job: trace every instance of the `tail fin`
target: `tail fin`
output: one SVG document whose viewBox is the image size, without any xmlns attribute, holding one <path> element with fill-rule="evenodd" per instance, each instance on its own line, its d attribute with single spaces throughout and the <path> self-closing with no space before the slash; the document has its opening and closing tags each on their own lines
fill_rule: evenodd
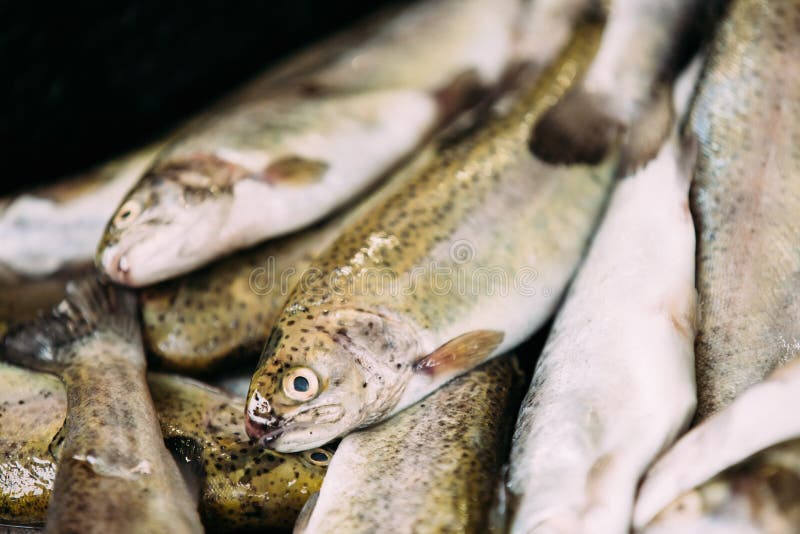
<svg viewBox="0 0 800 534">
<path fill-rule="evenodd" d="M 76 346 L 97 333 L 104 332 L 113 333 L 127 340 L 137 339 L 140 335 L 137 320 L 135 295 L 131 292 L 115 286 L 103 284 L 95 276 L 68 283 L 66 298 L 50 312 L 33 321 L 11 330 L 5 338 L 2 357 L 11 362 L 27 367 L 52 372 L 56 372 L 70 363 L 77 353 Z"/>
<path fill-rule="evenodd" d="M 542 116 L 534 127 L 529 142 L 530 151 L 542 161 L 552 164 L 598 164 L 603 161 L 620 135 L 622 127 L 618 120 L 606 111 L 607 107 L 601 96 L 587 92 L 579 85 L 568 93 Z"/>
</svg>

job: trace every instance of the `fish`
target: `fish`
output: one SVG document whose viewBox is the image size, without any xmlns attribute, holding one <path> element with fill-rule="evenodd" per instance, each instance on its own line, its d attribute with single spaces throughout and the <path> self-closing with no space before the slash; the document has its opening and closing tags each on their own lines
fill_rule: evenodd
<svg viewBox="0 0 800 534">
<path fill-rule="evenodd" d="M 800 209 L 800 154 L 797 149 L 800 136 L 800 85 L 796 84 L 800 43 L 795 34 L 800 21 L 800 4 L 786 0 L 774 2 L 733 0 L 714 40 L 689 123 L 700 149 L 691 194 L 691 208 L 697 230 L 697 282 L 700 301 L 696 347 L 696 370 L 699 396 L 696 422 L 702 421 L 732 402 L 738 395 L 792 358 L 800 346 L 800 223 L 795 215 Z"/>
<path fill-rule="evenodd" d="M 378 423 L 436 390 L 446 382 L 520 343 L 548 319 L 581 256 L 610 190 L 614 164 L 612 158 L 598 166 L 551 167 L 536 160 L 528 153 L 526 139 L 535 116 L 565 89 L 591 55 L 598 33 L 596 26 L 586 26 L 555 66 L 541 74 L 541 83 L 518 83 L 519 90 L 500 98 L 494 108 L 476 116 L 476 123 L 443 141 L 432 160 L 396 193 L 347 227 L 310 265 L 311 274 L 298 281 L 273 329 L 252 380 L 245 417 L 249 435 L 264 445 L 282 452 L 293 452 L 321 445 L 358 428 Z"/>
<path fill-rule="evenodd" d="M 348 87 L 323 87 L 320 77 L 311 76 L 284 89 L 220 109 L 176 135 L 117 209 L 98 247 L 96 262 L 100 270 L 117 283 L 139 288 L 189 272 L 236 250 L 300 230 L 330 215 L 375 185 L 460 110 L 475 100 L 473 94 L 499 79 L 510 56 L 510 44 L 498 45 L 499 35 L 510 43 L 512 23 L 497 14 L 514 2 L 440 0 L 416 4 L 398 20 L 425 21 L 419 28 L 406 22 L 382 38 L 375 37 L 356 50 L 359 56 L 347 62 Z M 395 85 L 371 88 L 373 79 L 385 70 L 389 78 L 400 76 Z M 380 62 L 354 75 L 352 66 L 371 62 L 373 53 Z M 419 75 L 402 82 L 408 69 L 419 69 Z M 474 25 L 489 30 L 472 31 Z M 326 76 L 325 85 L 336 85 Z M 388 61 L 395 55 L 404 61 Z M 436 45 L 418 47 L 435 40 Z"/>
<path fill-rule="evenodd" d="M 669 134 L 673 120 L 670 90 L 678 73 L 685 67 L 698 48 L 703 34 L 714 11 L 711 7 L 715 1 L 681 0 L 666 2 L 659 0 L 611 0 L 602 41 L 596 57 L 582 79 L 553 107 L 540 118 L 532 132 L 530 142 L 532 152 L 545 161 L 557 164 L 580 162 L 595 163 L 603 160 L 619 139 L 623 139 L 622 174 L 633 172 L 653 158 Z"/>
<path fill-rule="evenodd" d="M 135 296 L 127 291 L 101 284 L 96 277 L 88 277 L 67 286 L 67 298 L 48 315 L 8 333 L 4 341 L 3 357 L 6 361 L 55 374 L 65 383 L 68 402 L 67 416 L 56 440 L 60 456 L 46 523 L 47 532 L 122 532 L 135 530 L 182 533 L 203 532 L 199 514 L 175 462 L 164 445 L 145 379 L 145 359 L 137 322 Z"/>
<path fill-rule="evenodd" d="M 680 497 L 666 508 L 640 532 L 647 534 L 665 534 L 677 532 L 684 534 L 796 534 L 800 520 L 800 439 L 794 439 L 771 447 L 754 455 Z"/>
<path fill-rule="evenodd" d="M 507 487 L 512 510 L 510 533 L 559 532 L 590 533 L 624 533 L 629 531 L 637 484 L 655 458 L 672 443 L 689 424 L 696 405 L 693 350 L 696 295 L 694 284 L 695 233 L 687 202 L 694 159 L 692 150 L 684 146 L 676 130 L 654 160 L 635 174 L 622 178 L 617 184 L 599 229 L 558 313 L 519 414 L 513 440 Z M 701 64 L 683 76 L 675 108 L 684 111 Z"/>
<path fill-rule="evenodd" d="M 523 377 L 514 357 L 503 357 L 494 360 L 454 380 L 432 395 L 381 424 L 349 434 L 339 444 L 319 494 L 305 506 L 294 533 L 350 532 L 355 533 L 380 532 L 486 532 L 489 522 L 488 513 L 499 477 L 512 424 L 513 408 L 522 390 Z"/>
<path fill-rule="evenodd" d="M 724 470 L 773 445 L 786 441 L 800 438 L 800 420 L 788 409 L 800 394 L 800 357 L 778 369 L 766 380 L 749 388 L 729 405 L 700 423 L 683 436 L 650 468 L 639 489 L 634 516 L 634 527 L 643 528 L 659 512 L 684 493 L 704 483 Z"/>
<path fill-rule="evenodd" d="M 332 454 L 327 448 L 298 454 L 286 455 L 251 446 L 240 425 L 244 394 L 233 396 L 200 382 L 176 375 L 150 372 L 148 383 L 158 414 L 162 434 L 170 451 L 188 465 L 189 472 L 199 478 L 199 510 L 205 527 L 216 532 L 256 528 L 290 528 L 307 498 L 318 490 Z M 64 385 L 54 376 L 0 363 L 0 472 L 0 522 L 30 527 L 44 524 L 55 478 L 60 448 L 54 445 L 67 414 L 67 397 Z"/>
<path fill-rule="evenodd" d="M 102 233 L 117 204 L 140 177 L 154 157 L 160 145 L 156 143 L 113 160 L 83 174 L 61 180 L 55 184 L 13 197 L 0 199 L 0 252 L 0 280 L 16 283 L 20 279 L 45 277 L 72 266 L 91 264 Z"/>
<path fill-rule="evenodd" d="M 145 345 L 164 368 L 191 373 L 206 373 L 234 360 L 256 360 L 290 291 L 308 269 L 314 257 L 328 245 L 348 223 L 394 192 L 432 157 L 432 144 L 427 144 L 412 159 L 377 188 L 355 202 L 353 207 L 305 230 L 281 239 L 273 240 L 249 250 L 219 261 L 203 270 L 141 290 L 139 296 Z M 445 130 L 451 132 L 455 125 Z"/>
</svg>

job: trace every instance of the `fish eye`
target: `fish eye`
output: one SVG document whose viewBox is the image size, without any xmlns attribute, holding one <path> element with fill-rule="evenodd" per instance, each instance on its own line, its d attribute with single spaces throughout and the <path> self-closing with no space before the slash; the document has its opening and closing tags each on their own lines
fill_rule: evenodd
<svg viewBox="0 0 800 534">
<path fill-rule="evenodd" d="M 319 387 L 319 381 L 316 375 L 311 369 L 303 367 L 299 367 L 291 370 L 283 377 L 283 388 L 284 392 L 290 399 L 298 401 L 307 401 L 312 399 L 317 395 Z"/>
<path fill-rule="evenodd" d="M 119 209 L 113 219 L 113 224 L 118 228 L 124 229 L 134 222 L 141 212 L 142 210 L 142 205 L 137 201 L 132 199 L 125 202 Z"/>
<path fill-rule="evenodd" d="M 328 451 L 322 448 L 319 448 L 306 451 L 303 453 L 306 460 L 315 465 L 323 467 L 327 467 L 332 459 L 332 454 Z"/>
</svg>

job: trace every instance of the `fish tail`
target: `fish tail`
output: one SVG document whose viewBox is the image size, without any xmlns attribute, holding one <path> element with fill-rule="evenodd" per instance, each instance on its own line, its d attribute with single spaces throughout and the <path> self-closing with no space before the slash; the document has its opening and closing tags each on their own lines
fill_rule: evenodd
<svg viewBox="0 0 800 534">
<path fill-rule="evenodd" d="M 579 86 L 567 94 L 541 117 L 534 127 L 529 142 L 529 147 L 534 156 L 547 163 L 554 164 L 598 164 L 603 161 L 618 138 L 622 129 L 620 121 L 607 112 L 608 107 L 603 97 L 597 94 L 591 93 Z"/>
<path fill-rule="evenodd" d="M 68 283 L 65 298 L 51 312 L 42 315 L 37 319 L 11 330 L 4 339 L 2 358 L 10 362 L 34 369 L 56 372 L 70 364 L 78 352 L 75 348 L 100 333 L 113 334 L 128 340 L 137 339 L 139 335 L 135 294 L 129 291 L 103 282 L 93 276 Z"/>
<path fill-rule="evenodd" d="M 657 155 L 661 148 L 670 136 L 675 118 L 671 84 L 665 84 L 655 89 L 651 97 L 639 109 L 626 134 L 621 153 L 618 172 L 618 176 L 627 176 L 641 169 Z"/>
</svg>

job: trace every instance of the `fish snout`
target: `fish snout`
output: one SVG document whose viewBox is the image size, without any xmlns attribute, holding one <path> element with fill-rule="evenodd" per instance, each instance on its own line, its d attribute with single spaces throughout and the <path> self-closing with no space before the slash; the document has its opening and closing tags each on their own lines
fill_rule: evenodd
<svg viewBox="0 0 800 534">
<path fill-rule="evenodd" d="M 126 285 L 130 283 L 130 262 L 125 251 L 120 250 L 118 251 L 108 247 L 103 253 L 101 259 L 101 266 L 106 275 L 114 282 Z"/>
<path fill-rule="evenodd" d="M 265 442 L 277 438 L 282 432 L 282 418 L 274 414 L 271 406 L 268 400 L 261 396 L 256 390 L 251 397 L 246 408 L 245 427 L 247 433 L 250 438 Z"/>
</svg>

